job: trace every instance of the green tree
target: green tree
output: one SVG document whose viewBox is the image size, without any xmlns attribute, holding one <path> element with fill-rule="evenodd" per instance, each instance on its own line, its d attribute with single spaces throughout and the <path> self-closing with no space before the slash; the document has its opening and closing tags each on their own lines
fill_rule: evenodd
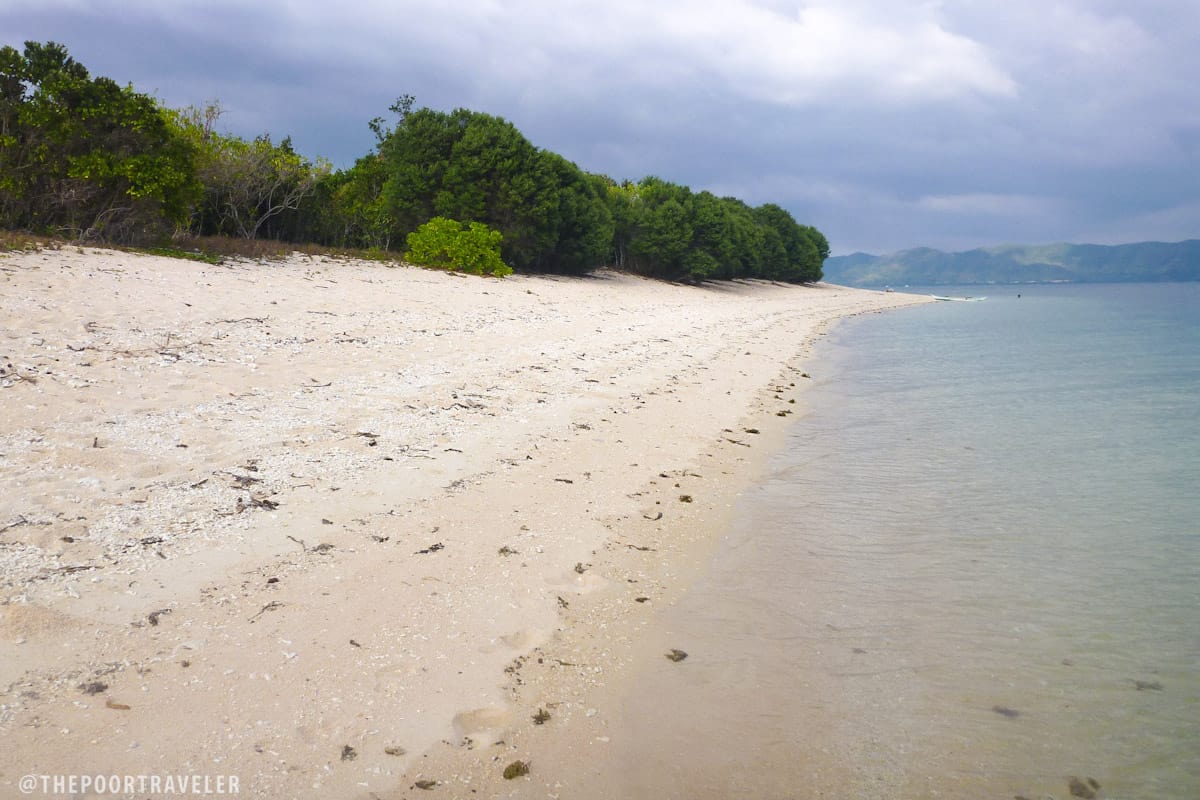
<svg viewBox="0 0 1200 800">
<path fill-rule="evenodd" d="M 334 174 L 327 180 L 329 192 L 328 221 L 335 228 L 331 232 L 340 246 L 356 246 L 388 250 L 397 236 L 395 219 L 389 209 L 383 194 L 383 187 L 387 178 L 386 164 L 379 154 L 373 153 L 359 159 L 351 169 Z"/>
<path fill-rule="evenodd" d="M 631 248 L 642 263 L 647 274 L 674 279 L 685 276 L 686 271 L 685 258 L 691 249 L 692 231 L 687 210 L 677 199 L 669 198 L 647 213 Z"/>
<path fill-rule="evenodd" d="M 211 105 L 202 112 L 192 109 L 179 115 L 180 123 L 187 129 L 197 149 L 197 176 L 203 187 L 203 199 L 195 210 L 194 221 L 196 233 L 230 235 L 250 239 L 258 238 L 267 226 L 286 213 L 296 211 L 329 173 L 329 163 L 320 160 L 314 163 L 296 153 L 288 137 L 275 145 L 267 134 L 250 141 L 217 132 L 212 125 L 221 112 Z"/>
<path fill-rule="evenodd" d="M 612 217 L 598 186 L 574 165 L 554 153 L 538 150 L 510 123 L 501 118 L 464 109 L 446 113 L 425 109 L 411 110 L 411 101 L 396 126 L 388 131 L 378 120 L 375 129 L 383 137 L 379 148 L 388 172 L 383 191 L 386 206 L 399 232 L 408 232 L 435 216 L 480 221 L 504 233 L 503 258 L 517 269 L 575 272 L 601 265 L 612 250 Z"/>
<path fill-rule="evenodd" d="M 564 273 L 580 273 L 605 265 L 611 256 L 615 229 L 613 217 L 604 196 L 606 190 L 603 177 L 586 174 L 575 165 L 559 155 L 548 151 L 541 151 L 539 155 L 554 203 L 549 212 L 546 228 L 553 231 L 553 243 L 549 244 L 549 236 L 544 237 L 549 245 L 538 255 L 536 266 L 539 270 Z"/>
<path fill-rule="evenodd" d="M 459 271 L 474 274 L 502 277 L 512 273 L 512 269 L 502 262 L 500 251 L 503 234 L 479 222 L 472 222 L 466 225 L 457 221 L 441 217 L 435 217 L 407 236 L 408 251 L 404 259 L 416 265 Z"/>
<path fill-rule="evenodd" d="M 194 150 L 165 111 L 151 98 L 103 77 L 94 78 L 57 43 L 26 42 L 23 53 L 9 47 L 0 48 L 0 205 L 0 224 L 10 227 L 62 232 L 78 237 L 130 242 L 160 238 L 170 232 L 173 225 L 184 220 L 199 188 L 194 175 Z"/>
</svg>

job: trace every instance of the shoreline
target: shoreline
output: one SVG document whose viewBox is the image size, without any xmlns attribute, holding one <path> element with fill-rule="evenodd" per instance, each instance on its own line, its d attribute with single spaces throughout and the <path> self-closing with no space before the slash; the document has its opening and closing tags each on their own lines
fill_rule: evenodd
<svg viewBox="0 0 1200 800">
<path fill-rule="evenodd" d="M 215 267 L 117 252 L 68 248 L 0 257 L 7 372 L 0 407 L 10 424 L 0 441 L 7 490 L 0 504 L 0 664 L 0 725 L 8 752 L 0 787 L 27 773 L 234 774 L 252 796 L 406 796 L 417 780 L 434 780 L 452 796 L 554 789 L 551 750 L 581 760 L 608 723 L 588 693 L 622 673 L 646 619 L 678 598 L 705 563 L 738 492 L 753 479 L 803 397 L 800 363 L 821 333 L 846 316 L 929 301 L 904 294 L 752 283 L 687 288 L 608 272 L 589 278 L 514 276 L 498 281 L 317 257 Z M 507 782 L 499 775 L 509 760 L 531 761 L 530 776 Z M 540 708 L 551 715 L 541 726 L 529 720 Z"/>
</svg>

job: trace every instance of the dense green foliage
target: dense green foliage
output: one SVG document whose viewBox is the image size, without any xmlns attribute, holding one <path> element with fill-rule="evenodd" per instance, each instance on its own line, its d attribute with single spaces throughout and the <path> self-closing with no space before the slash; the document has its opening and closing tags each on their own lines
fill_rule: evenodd
<svg viewBox="0 0 1200 800">
<path fill-rule="evenodd" d="M 1200 280 L 1200 239 L 1175 243 L 1149 242 L 1110 246 L 1063 244 L 1032 246 L 1010 245 L 950 253 L 928 248 L 910 249 L 886 256 L 875 256 L 863 253 L 831 258 L 827 265 L 831 278 L 839 283 L 863 286 L 908 285 L 957 285 L 1044 282 L 1135 282 Z"/>
<path fill-rule="evenodd" d="M 442 217 L 436 217 L 421 225 L 407 236 L 408 250 L 403 258 L 410 263 L 422 266 L 501 277 L 512 273 L 512 269 L 502 262 L 500 251 L 504 235 L 480 222 L 462 223 Z"/>
<path fill-rule="evenodd" d="M 0 227 L 125 243 L 169 240 L 171 236 L 261 238 L 389 253 L 406 243 L 410 260 L 495 275 L 509 269 L 576 274 L 607 265 L 671 280 L 758 278 L 795 282 L 819 281 L 829 249 L 825 237 L 775 204 L 756 207 L 650 177 L 635 183 L 587 173 L 560 155 L 536 147 L 505 119 L 462 108 L 449 113 L 415 106 L 412 96 L 402 96 L 391 108 L 397 119 L 391 128 L 380 117 L 369 122 L 377 146 L 348 169 L 335 171 L 297 155 L 287 137 L 276 145 L 267 134 L 248 141 L 216 131 L 220 106 L 172 110 L 105 78 L 93 78 L 58 45 L 29 42 L 22 53 L 8 46 L 0 50 Z"/>
<path fill-rule="evenodd" d="M 152 100 L 106 78 L 94 78 L 59 45 L 28 43 L 22 53 L 11 47 L 0 48 L 0 221 L 5 227 L 125 241 L 154 238 L 184 219 L 199 190 L 193 149 Z"/>
</svg>

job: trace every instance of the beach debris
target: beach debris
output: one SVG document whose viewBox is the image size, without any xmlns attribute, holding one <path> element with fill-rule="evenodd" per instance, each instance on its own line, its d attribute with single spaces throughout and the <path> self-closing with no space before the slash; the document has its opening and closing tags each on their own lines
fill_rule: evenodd
<svg viewBox="0 0 1200 800">
<path fill-rule="evenodd" d="M 625 547 L 642 552 L 654 552 L 656 549 L 648 546 L 643 546 L 635 545 L 630 543 L 626 543 Z"/>
<path fill-rule="evenodd" d="M 530 766 L 528 762 L 520 760 L 516 760 L 504 768 L 503 776 L 506 780 L 510 780 L 527 775 L 530 773 Z"/>
<path fill-rule="evenodd" d="M 326 525 L 333 525 L 334 523 L 330 520 L 326 518 L 322 518 L 321 520 L 321 524 Z"/>
<path fill-rule="evenodd" d="M 557 595 L 557 600 L 560 608 L 569 608 L 569 603 L 562 597 Z"/>
<path fill-rule="evenodd" d="M 268 510 L 273 510 L 279 507 L 277 502 L 265 497 L 251 496 L 249 500 L 239 497 L 237 501 L 236 512 L 240 513 L 250 508 L 260 508 Z"/>
<path fill-rule="evenodd" d="M 131 706 L 123 703 L 116 702 L 111 699 L 107 699 L 105 705 L 109 709 L 126 711 L 131 710 Z"/>
<path fill-rule="evenodd" d="M 362 645 L 354 639 L 350 639 L 349 644 L 353 646 L 358 648 L 362 648 Z"/>
<path fill-rule="evenodd" d="M 347 744 L 343 746 L 340 757 L 342 761 L 354 761 L 358 756 L 357 751 L 350 745 Z"/>
<path fill-rule="evenodd" d="M 518 555 L 520 552 L 512 548 L 507 545 L 505 545 L 498 549 L 498 554 L 505 557 L 513 555 Z"/>
<path fill-rule="evenodd" d="M 99 681 L 94 681 L 81 684 L 79 686 L 80 691 L 87 695 L 95 695 L 105 692 L 109 687 L 106 683 Z"/>
<path fill-rule="evenodd" d="M 991 710 L 996 713 L 1007 718 L 1016 718 L 1020 716 L 1020 712 L 1007 706 L 997 705 L 991 708 Z"/>
<path fill-rule="evenodd" d="M 1150 690 L 1153 691 L 1163 691 L 1163 685 L 1157 681 L 1151 681 L 1131 679 L 1138 691 Z"/>
<path fill-rule="evenodd" d="M 551 715 L 543 708 L 539 708 L 538 712 L 531 717 L 535 725 L 542 725 L 551 719 Z"/>
<path fill-rule="evenodd" d="M 558 482 L 569 484 L 573 484 L 574 482 L 572 479 L 557 477 L 554 480 Z"/>
<path fill-rule="evenodd" d="M 390 756 L 395 756 L 397 757 L 406 755 L 407 752 L 405 748 L 398 746 L 388 746 L 384 748 L 384 753 Z"/>
<path fill-rule="evenodd" d="M 663 518 L 663 512 L 659 511 L 653 516 L 647 514 L 643 514 L 644 518 L 651 521 L 657 521 Z"/>
<path fill-rule="evenodd" d="M 693 499 L 692 495 L 688 494 L 681 494 L 678 498 L 680 502 L 687 503 L 692 503 Z"/>
<path fill-rule="evenodd" d="M 1101 787 L 1099 783 L 1094 779 L 1089 777 L 1085 780 L 1075 776 L 1070 776 L 1068 783 L 1070 794 L 1075 797 L 1083 798 L 1083 800 L 1092 800 L 1097 797 L 1097 793 Z"/>
<path fill-rule="evenodd" d="M 445 548 L 444 547 L 443 543 L 437 542 L 424 549 L 415 552 L 414 554 L 429 554 L 437 552 Z"/>
<path fill-rule="evenodd" d="M 223 470 L 222 472 L 232 477 L 238 488 L 246 488 L 256 483 L 260 483 L 262 479 L 251 475 L 241 475 Z"/>
<path fill-rule="evenodd" d="M 743 428 L 744 432 L 748 434 L 760 434 L 760 430 L 756 428 Z"/>
<path fill-rule="evenodd" d="M 248 619 L 248 622 L 253 622 L 265 613 L 269 611 L 273 611 L 283 607 L 285 604 L 279 601 L 272 601 L 265 605 L 254 615 Z"/>
<path fill-rule="evenodd" d="M 101 568 L 97 565 L 66 565 L 68 566 L 57 567 L 54 571 L 66 574 L 71 574 L 78 572 L 86 571 Z"/>
<path fill-rule="evenodd" d="M 18 515 L 16 519 L 0 527 L 0 534 L 10 529 L 31 524 L 27 518 L 23 515 Z"/>
<path fill-rule="evenodd" d="M 578 574 L 584 574 L 587 568 L 583 564 L 582 562 L 577 562 L 573 569 Z"/>
<path fill-rule="evenodd" d="M 424 790 L 432 790 L 438 785 L 437 781 L 431 780 L 426 780 L 422 779 L 415 782 L 413 787 Z"/>
<path fill-rule="evenodd" d="M 674 648 L 665 654 L 665 657 L 669 660 L 677 663 L 682 661 L 688 657 L 688 653 L 679 649 Z"/>
<path fill-rule="evenodd" d="M 636 603 L 643 603 L 648 602 L 651 598 L 645 596 L 641 596 L 634 599 Z"/>
<path fill-rule="evenodd" d="M 164 608 L 150 613 L 147 619 L 151 626 L 157 626 L 159 623 L 159 618 L 164 615 L 172 613 L 172 609 L 168 608 Z"/>
<path fill-rule="evenodd" d="M 12 386 L 19 382 L 26 382 L 36 385 L 37 380 L 31 376 L 20 374 L 10 362 L 4 366 L 0 366 L 0 387 L 5 388 Z"/>
</svg>

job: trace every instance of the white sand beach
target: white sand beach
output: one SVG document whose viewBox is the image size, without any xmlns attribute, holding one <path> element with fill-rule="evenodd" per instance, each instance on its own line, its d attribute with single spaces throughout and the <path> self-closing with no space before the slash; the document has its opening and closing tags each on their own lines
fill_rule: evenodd
<svg viewBox="0 0 1200 800">
<path fill-rule="evenodd" d="M 555 766 L 617 737 L 599 702 L 638 648 L 660 647 L 637 633 L 684 592 L 727 521 L 731 506 L 804 402 L 803 362 L 815 340 L 839 319 L 930 300 L 905 294 L 758 282 L 683 287 L 605 271 L 588 278 L 511 276 L 500 281 L 318 256 L 219 265 L 72 246 L 0 257 L 0 797 L 15 796 L 22 775 L 236 775 L 240 796 L 270 798 L 571 797 Z M 529 774 L 505 780 L 504 769 L 527 761 Z"/>
</svg>

